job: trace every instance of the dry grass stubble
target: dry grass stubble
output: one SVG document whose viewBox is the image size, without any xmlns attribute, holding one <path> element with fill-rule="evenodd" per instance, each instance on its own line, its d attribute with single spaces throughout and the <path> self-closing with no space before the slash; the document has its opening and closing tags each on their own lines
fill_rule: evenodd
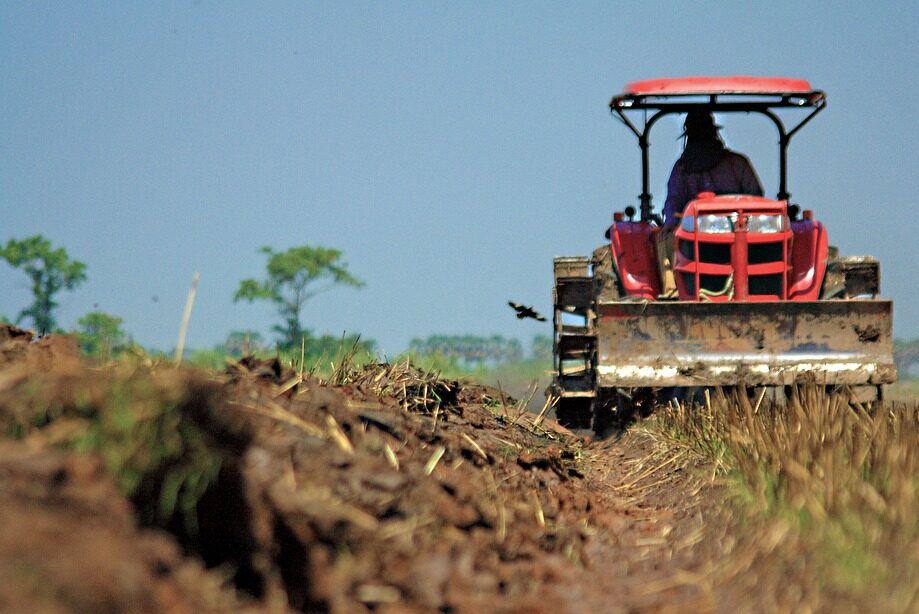
<svg viewBox="0 0 919 614">
<path fill-rule="evenodd" d="M 834 610 L 915 611 L 919 604 L 919 497 L 916 490 L 919 465 L 919 404 L 898 402 L 871 407 L 852 402 L 848 388 L 829 392 L 822 387 L 812 386 L 797 389 L 785 405 L 735 392 L 713 391 L 703 404 L 688 406 L 675 403 L 661 410 L 642 427 L 665 447 L 685 453 L 684 459 L 704 460 L 714 479 L 723 482 L 729 503 L 722 510 L 723 522 L 708 522 L 708 540 L 715 540 L 722 553 L 717 563 L 702 571 L 726 608 L 754 609 L 758 611 L 819 611 Z"/>
</svg>

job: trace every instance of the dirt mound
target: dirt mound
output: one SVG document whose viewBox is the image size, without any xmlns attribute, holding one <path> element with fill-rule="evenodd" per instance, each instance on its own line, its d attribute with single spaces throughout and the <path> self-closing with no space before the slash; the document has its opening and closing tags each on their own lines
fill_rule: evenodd
<svg viewBox="0 0 919 614">
<path fill-rule="evenodd" d="M 59 335 L 42 337 L 36 341 L 32 331 L 19 328 L 12 325 L 0 325 L 0 369 L 14 364 L 18 369 L 35 371 L 72 366 L 79 361 L 80 355 L 79 346 L 73 337 Z"/>
<path fill-rule="evenodd" d="M 174 541 L 163 534 L 139 530 L 131 507 L 97 458 L 48 449 L 36 450 L 27 444 L 7 442 L 0 447 L 0 610 L 12 612 L 118 612 L 194 612 L 224 610 L 240 607 L 233 593 L 223 590 L 195 559 L 184 557 Z"/>
<path fill-rule="evenodd" d="M 32 548 L 39 560 L 56 547 L 60 532 L 70 532 L 66 543 L 44 572 L 60 579 L 65 594 L 78 581 L 82 549 L 95 549 L 110 562 L 78 601 L 86 605 L 135 603 L 154 611 L 161 603 L 155 570 L 178 565 L 178 550 L 221 574 L 243 598 L 263 604 L 285 602 L 293 609 L 347 611 L 396 603 L 426 608 L 495 608 L 511 597 L 516 608 L 540 603 L 540 577 L 555 578 L 583 549 L 584 533 L 578 524 L 589 505 L 587 494 L 551 496 L 560 485 L 583 480 L 572 455 L 559 452 L 558 434 L 533 427 L 515 407 L 501 404 L 486 388 L 463 386 L 402 366 L 377 365 L 338 375 L 338 386 L 302 379 L 279 365 L 242 361 L 225 377 L 178 369 L 121 365 L 99 370 L 75 361 L 62 341 L 11 335 L 7 368 L 0 373 L 0 427 L 11 441 L 0 455 L 0 487 L 5 493 L 6 537 L 0 545 L 0 558 L 10 562 L 22 548 Z M 41 521 L 27 532 L 28 512 L 21 502 L 34 479 Z M 127 557 L 135 562 L 123 585 L 103 572 Z M 33 598 L 29 584 L 7 596 L 7 603 Z M 146 527 L 155 539 L 140 538 L 137 526 Z M 228 588 L 217 597 L 236 600 L 236 593 Z M 108 528 L 94 531 L 92 521 Z"/>
<path fill-rule="evenodd" d="M 426 609 L 499 610 L 511 603 L 516 610 L 545 605 L 542 581 L 563 575 L 566 559 L 580 557 L 585 537 L 581 522 L 590 505 L 587 492 L 567 483 L 582 481 L 573 456 L 562 457 L 549 434 L 535 432 L 483 391 L 461 391 L 459 384 L 430 379 L 406 369 L 377 365 L 357 374 L 347 385 L 332 389 L 309 383 L 283 406 L 260 412 L 264 424 L 254 429 L 256 436 L 246 458 L 246 483 L 259 486 L 263 508 L 271 514 L 275 545 L 281 547 L 278 560 L 292 606 L 299 609 L 328 608 L 337 611 L 355 611 L 363 605 L 414 604 Z M 517 463 L 517 456 L 524 451 L 547 462 Z M 402 389 L 405 393 L 376 396 L 380 387 Z"/>
<path fill-rule="evenodd" d="M 0 607 L 39 601 L 47 611 L 180 611 L 253 609 L 312 611 L 578 611 L 579 605 L 608 603 L 609 592 L 628 593 L 596 581 L 608 568 L 634 556 L 648 525 L 656 532 L 659 511 L 634 509 L 610 491 L 597 454 L 563 429 L 488 388 L 443 379 L 402 364 L 338 369 L 327 382 L 302 376 L 279 363 L 245 359 L 222 374 L 130 363 L 91 367 L 54 347 L 63 342 L 10 339 L 18 353 L 0 371 L 0 430 L 8 441 L 0 446 L 1 571 L 8 580 L 0 591 Z M 91 582 L 80 582 L 87 562 L 98 570 Z M 636 560 L 634 569 L 658 572 Z M 47 369 L 32 367 L 51 356 Z"/>
</svg>

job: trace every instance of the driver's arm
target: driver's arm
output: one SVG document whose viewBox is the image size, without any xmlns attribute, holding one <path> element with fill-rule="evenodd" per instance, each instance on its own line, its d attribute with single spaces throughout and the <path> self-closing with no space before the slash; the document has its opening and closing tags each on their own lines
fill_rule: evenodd
<svg viewBox="0 0 919 614">
<path fill-rule="evenodd" d="M 678 222 L 677 214 L 681 213 L 689 199 L 686 193 L 686 188 L 683 176 L 681 162 L 678 160 L 674 165 L 668 183 L 667 196 L 664 207 L 664 227 L 671 227 L 676 226 Z"/>
</svg>

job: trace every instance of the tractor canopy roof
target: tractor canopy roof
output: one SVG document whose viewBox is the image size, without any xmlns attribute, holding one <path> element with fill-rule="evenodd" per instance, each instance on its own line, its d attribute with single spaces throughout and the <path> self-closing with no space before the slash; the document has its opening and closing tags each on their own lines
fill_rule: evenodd
<svg viewBox="0 0 919 614">
<path fill-rule="evenodd" d="M 691 107 L 703 106 L 713 110 L 736 111 L 758 110 L 781 107 L 819 107 L 826 101 L 823 91 L 814 90 L 807 80 L 780 77 L 724 76 L 697 76 L 692 77 L 651 79 L 628 83 L 621 94 L 613 97 L 610 106 L 612 110 L 653 109 L 684 110 Z"/>
<path fill-rule="evenodd" d="M 686 113 L 697 108 L 715 112 L 754 112 L 764 115 L 773 122 L 779 132 L 779 183 L 778 200 L 786 200 L 791 196 L 787 190 L 787 149 L 792 137 L 826 106 L 826 97 L 823 91 L 813 89 L 806 80 L 780 77 L 724 76 L 695 77 L 665 78 L 631 82 L 626 85 L 624 93 L 613 97 L 610 103 L 611 112 L 637 137 L 642 154 L 642 170 L 641 217 L 643 221 L 660 219 L 652 213 L 652 199 L 649 187 L 649 137 L 651 129 L 659 119 L 670 114 Z M 775 109 L 799 108 L 808 110 L 805 116 L 789 129 Z M 629 118 L 629 111 L 645 111 L 637 116 L 645 120 L 638 125 Z"/>
</svg>

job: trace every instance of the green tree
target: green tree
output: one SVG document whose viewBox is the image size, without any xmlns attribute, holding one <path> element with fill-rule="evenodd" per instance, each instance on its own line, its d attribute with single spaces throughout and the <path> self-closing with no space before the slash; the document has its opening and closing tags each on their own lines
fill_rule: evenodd
<svg viewBox="0 0 919 614">
<path fill-rule="evenodd" d="M 17 325 L 25 318 L 29 318 L 40 334 L 46 334 L 55 328 L 54 310 L 58 305 L 54 297 L 62 290 L 73 290 L 86 279 L 84 263 L 70 259 L 64 248 L 54 249 L 49 241 L 40 234 L 22 240 L 10 239 L 4 247 L 0 247 L 0 258 L 4 259 L 13 267 L 23 270 L 31 280 L 34 301 L 30 306 L 20 312 L 16 320 Z"/>
<path fill-rule="evenodd" d="M 304 304 L 316 295 L 337 285 L 361 287 L 365 284 L 349 272 L 346 263 L 341 261 L 342 255 L 340 250 L 318 246 L 304 246 L 294 247 L 282 252 L 277 252 L 266 246 L 259 251 L 267 256 L 267 278 L 261 281 L 249 278 L 242 280 L 233 301 L 245 300 L 249 301 L 266 300 L 276 305 L 283 324 L 274 326 L 273 330 L 280 335 L 280 344 L 287 348 L 299 347 L 303 337 L 309 336 L 309 332 L 302 327 L 301 315 Z"/>
<path fill-rule="evenodd" d="M 512 338 L 508 339 L 500 335 L 494 335 L 487 337 L 472 335 L 432 335 L 424 339 L 417 338 L 411 339 L 408 350 L 420 356 L 438 356 L 465 366 L 485 365 L 489 363 L 494 365 L 518 362 L 523 359 L 523 348 L 519 340 Z"/>
<path fill-rule="evenodd" d="M 245 330 L 230 332 L 221 349 L 227 354 L 235 358 L 239 358 L 246 354 L 252 354 L 262 351 L 266 349 L 264 344 L 262 335 L 258 331 Z"/>
<path fill-rule="evenodd" d="M 551 336 L 543 334 L 538 334 L 533 337 L 531 344 L 531 352 L 534 359 L 541 361 L 547 361 L 552 358 L 553 346 L 553 340 Z"/>
<path fill-rule="evenodd" d="M 901 378 L 915 377 L 916 372 L 915 368 L 919 363 L 919 340 L 915 339 L 907 340 L 895 339 L 893 345 L 893 353 L 898 372 Z"/>
<path fill-rule="evenodd" d="M 128 336 L 121 327 L 124 319 L 101 311 L 94 311 L 86 314 L 78 320 L 77 336 L 82 349 L 87 354 L 105 360 L 112 358 L 118 353 L 124 350 L 128 342 Z"/>
</svg>

